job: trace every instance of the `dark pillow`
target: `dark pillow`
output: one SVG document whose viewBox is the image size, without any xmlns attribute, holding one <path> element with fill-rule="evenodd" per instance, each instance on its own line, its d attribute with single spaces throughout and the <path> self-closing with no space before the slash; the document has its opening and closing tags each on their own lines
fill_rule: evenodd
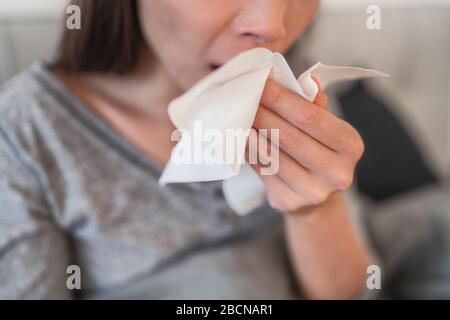
<svg viewBox="0 0 450 320">
<path fill-rule="evenodd" d="M 359 131 L 365 143 L 365 152 L 356 170 L 356 181 L 358 189 L 373 200 L 383 200 L 427 184 L 436 182 L 437 179 L 425 163 L 419 150 L 399 120 L 389 111 L 394 109 L 390 108 L 382 101 L 368 92 L 360 80 L 349 90 L 339 95 L 338 100 L 341 106 L 344 117 L 350 123 Z"/>
</svg>

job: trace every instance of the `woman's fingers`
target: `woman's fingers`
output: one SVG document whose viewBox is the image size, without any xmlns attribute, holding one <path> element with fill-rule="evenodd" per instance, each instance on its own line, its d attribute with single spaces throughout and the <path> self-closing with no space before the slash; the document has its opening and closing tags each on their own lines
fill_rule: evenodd
<svg viewBox="0 0 450 320">
<path fill-rule="evenodd" d="M 319 172 L 323 174 L 332 173 L 335 169 L 335 164 L 338 160 L 338 155 L 332 150 L 322 144 L 278 115 L 261 105 L 254 120 L 253 127 L 257 129 L 279 130 L 279 141 L 275 142 L 271 134 L 267 137 L 281 149 L 285 151 L 288 155 L 305 167 L 310 171 Z"/>
<path fill-rule="evenodd" d="M 310 205 L 308 199 L 300 195 L 294 191 L 287 185 L 277 176 L 261 176 L 262 179 L 266 187 L 266 191 L 267 197 L 269 203 L 273 208 L 278 210 L 282 212 L 294 212 L 301 208 L 305 207 Z M 254 170 L 258 171 L 258 165 L 252 165 Z"/>
<path fill-rule="evenodd" d="M 276 176 L 293 191 L 300 196 L 307 205 L 316 205 L 324 202 L 331 192 L 340 191 L 344 187 L 340 181 L 334 181 L 334 174 L 322 177 L 320 175 L 310 171 L 293 159 L 286 153 L 270 143 L 261 145 L 259 141 L 265 141 L 266 137 L 262 134 L 252 130 L 247 148 L 247 162 L 254 166 L 254 169 L 263 177 Z M 270 169 L 277 168 L 276 173 L 272 170 L 266 170 L 269 165 Z"/>
<path fill-rule="evenodd" d="M 266 193 L 269 204 L 274 208 L 283 212 L 292 212 L 297 210 L 305 206 L 309 205 L 308 199 L 300 195 L 287 185 L 279 176 L 275 175 L 262 175 L 260 174 L 263 167 L 258 163 L 253 163 L 249 165 L 258 173 L 263 181 L 266 188 Z M 246 155 L 247 161 L 249 156 L 249 150 L 247 147 L 246 151 Z"/>
<path fill-rule="evenodd" d="M 276 82 L 269 79 L 266 84 L 261 100 L 261 104 L 283 118 L 294 126 L 300 129 L 329 148 L 339 152 L 347 153 L 356 159 L 359 159 L 363 150 L 362 140 L 356 130 L 346 122 L 336 117 L 324 109 L 319 107 L 303 98 L 296 93 L 290 90 L 285 88 Z"/>
<path fill-rule="evenodd" d="M 320 90 L 313 104 L 272 80 L 268 80 L 253 125 L 258 132 L 251 130 L 247 150 L 248 161 L 261 176 L 266 186 L 268 199 L 272 206 L 283 211 L 293 211 L 302 207 L 323 203 L 332 193 L 345 190 L 350 186 L 353 180 L 354 168 L 363 151 L 363 143 L 357 131 L 350 125 L 327 111 L 327 96 Z M 270 171 L 266 170 L 269 163 Z M 277 171 L 272 171 L 275 166 Z"/>
<path fill-rule="evenodd" d="M 320 83 L 313 75 L 312 77 L 314 81 L 315 81 L 318 86 L 319 90 L 317 95 L 313 103 L 325 109 L 327 109 L 328 102 L 328 98 L 326 94 L 322 90 Z"/>
</svg>

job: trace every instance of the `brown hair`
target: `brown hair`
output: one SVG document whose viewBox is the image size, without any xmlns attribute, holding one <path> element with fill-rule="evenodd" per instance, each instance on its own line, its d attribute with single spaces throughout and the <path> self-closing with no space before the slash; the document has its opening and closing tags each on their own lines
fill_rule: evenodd
<svg viewBox="0 0 450 320">
<path fill-rule="evenodd" d="M 69 73 L 88 72 L 102 72 L 125 73 L 130 71 L 136 66 L 139 56 L 139 48 L 143 39 L 138 16 L 136 0 L 72 0 L 71 4 L 79 6 L 81 11 L 81 30 L 70 30 L 65 27 L 53 66 Z"/>
</svg>

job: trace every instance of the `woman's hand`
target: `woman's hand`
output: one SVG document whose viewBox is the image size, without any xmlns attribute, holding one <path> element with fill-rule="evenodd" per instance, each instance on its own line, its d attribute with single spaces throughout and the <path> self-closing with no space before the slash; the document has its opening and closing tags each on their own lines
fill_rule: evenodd
<svg viewBox="0 0 450 320">
<path fill-rule="evenodd" d="M 310 102 L 291 90 L 285 88 L 273 80 L 269 80 L 264 90 L 259 108 L 253 125 L 254 129 L 279 129 L 279 169 L 275 175 L 261 175 L 266 187 L 268 200 L 272 207 L 282 212 L 298 212 L 304 209 L 324 203 L 333 193 L 345 190 L 351 186 L 353 179 L 355 167 L 363 152 L 364 146 L 361 138 L 357 131 L 348 123 L 336 117 L 326 110 L 327 97 L 321 90 L 314 102 Z M 249 144 L 247 152 L 255 152 L 257 147 L 253 144 Z M 261 165 L 257 163 L 252 165 L 256 171 L 260 173 Z M 276 147 L 272 141 L 271 149 Z"/>
<path fill-rule="evenodd" d="M 279 161 L 278 172 L 274 175 L 261 175 L 266 187 L 267 196 L 272 207 L 284 213 L 286 237 L 290 255 L 298 281 L 298 285 L 304 297 L 315 299 L 336 299 L 351 298 L 364 288 L 367 267 L 372 259 L 368 250 L 355 232 L 348 214 L 346 204 L 339 192 L 349 188 L 352 183 L 355 167 L 364 150 L 363 143 L 357 131 L 346 122 L 336 117 L 326 110 L 327 98 L 321 90 L 313 104 L 270 79 L 266 85 L 253 127 L 258 130 L 265 129 L 279 129 Z M 247 150 L 248 156 L 257 152 L 264 155 L 268 153 L 249 142 Z M 258 173 L 262 168 L 261 164 L 251 164 Z M 306 211 L 309 218 L 304 220 Z M 271 148 L 277 147 L 272 143 Z"/>
</svg>

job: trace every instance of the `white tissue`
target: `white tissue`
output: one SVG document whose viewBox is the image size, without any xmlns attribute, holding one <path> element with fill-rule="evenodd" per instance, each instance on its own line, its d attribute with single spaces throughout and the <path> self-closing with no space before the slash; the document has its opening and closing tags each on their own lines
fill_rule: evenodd
<svg viewBox="0 0 450 320">
<path fill-rule="evenodd" d="M 245 161 L 245 148 L 247 136 L 238 137 L 238 154 L 234 163 L 221 163 L 216 159 L 229 152 L 224 145 L 216 146 L 215 154 L 208 154 L 204 141 L 189 137 L 195 137 L 195 123 L 201 123 L 203 129 L 216 129 L 223 133 L 227 129 L 240 129 L 245 131 L 251 128 L 255 117 L 266 81 L 269 77 L 312 102 L 318 93 L 318 87 L 312 77 L 316 78 L 323 89 L 333 82 L 340 80 L 348 80 L 369 77 L 388 76 L 381 72 L 359 68 L 330 66 L 318 63 L 303 73 L 297 80 L 283 56 L 263 48 L 255 48 L 239 54 L 221 67 L 201 80 L 183 95 L 175 99 L 169 104 L 168 111 L 171 120 L 176 127 L 191 134 L 182 137 L 174 148 L 170 159 L 159 180 L 159 184 L 224 180 L 222 186 L 227 203 L 237 214 L 245 215 L 262 204 L 265 198 L 264 185 L 258 175 Z M 204 163 L 199 163 L 175 161 L 175 157 L 189 146 L 197 156 L 203 155 Z"/>
</svg>

